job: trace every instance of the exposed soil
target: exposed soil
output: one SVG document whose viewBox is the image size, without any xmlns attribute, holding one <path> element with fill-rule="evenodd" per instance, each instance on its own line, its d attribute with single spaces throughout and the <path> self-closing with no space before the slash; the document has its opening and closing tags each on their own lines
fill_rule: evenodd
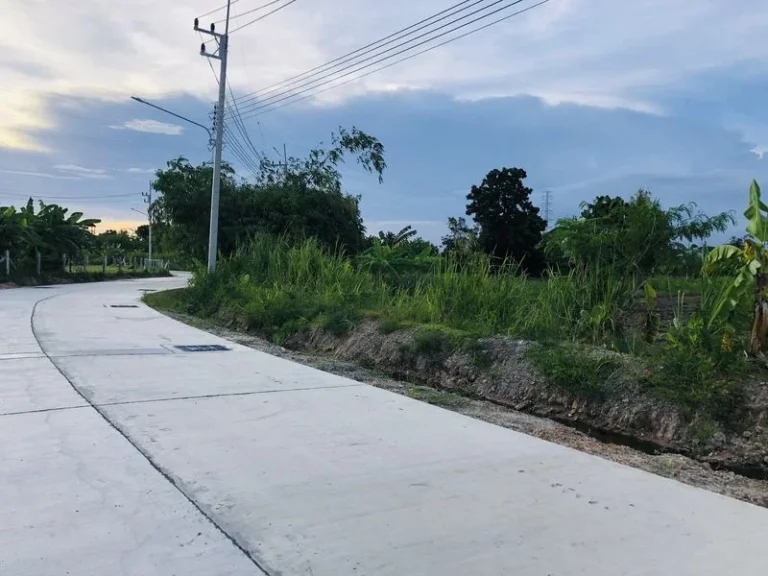
<svg viewBox="0 0 768 576">
<path fill-rule="evenodd" d="M 169 316 L 245 346 L 424 401 L 469 416 L 607 459 L 768 508 L 768 481 L 735 472 L 754 472 L 753 462 L 768 465 L 768 437 L 761 426 L 755 425 L 737 438 L 729 438 L 719 431 L 709 443 L 712 452 L 702 452 L 695 458 L 680 454 L 689 440 L 679 441 L 682 424 L 674 409 L 663 404 L 635 406 L 629 403 L 597 410 L 561 392 L 553 391 L 538 379 L 521 355 L 526 343 L 507 339 L 490 339 L 494 357 L 492 377 L 477 369 L 467 359 L 456 353 L 438 366 L 425 362 L 413 369 L 391 364 L 400 356 L 401 345 L 410 337 L 406 330 L 382 336 L 373 325 L 366 325 L 349 336 L 338 338 L 318 331 L 293 341 L 291 345 L 314 350 L 310 353 L 282 348 L 251 335 L 227 329 L 187 315 L 165 312 Z M 752 413 L 763 419 L 768 412 L 768 390 L 752 395 Z M 640 423 L 647 420 L 649 413 L 655 417 L 659 432 L 650 433 Z M 360 363 L 400 374 L 397 380 L 378 369 L 362 367 Z M 740 471 L 737 463 L 750 463 Z M 517 399 L 517 410 L 509 398 Z M 602 420 L 608 427 L 597 426 Z"/>
</svg>

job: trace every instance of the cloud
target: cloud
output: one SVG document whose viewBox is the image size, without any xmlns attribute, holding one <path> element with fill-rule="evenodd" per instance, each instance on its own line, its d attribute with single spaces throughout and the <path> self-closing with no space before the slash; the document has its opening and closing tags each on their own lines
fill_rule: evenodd
<svg viewBox="0 0 768 576">
<path fill-rule="evenodd" d="M 134 119 L 117 125 L 110 125 L 109 128 L 117 130 L 131 130 L 140 132 L 169 135 L 180 135 L 183 131 L 183 127 L 179 125 L 167 123 L 149 119 Z"/>
<path fill-rule="evenodd" d="M 611 0 L 553 0 L 535 10 L 322 95 L 315 102 L 336 104 L 343 99 L 370 93 L 404 90 L 437 90 L 458 98 L 480 99 L 495 96 L 534 95 L 552 103 L 571 103 L 608 108 L 625 108 L 662 113 L 655 96 L 699 71 L 722 68 L 749 61 L 764 73 L 768 45 L 763 39 L 768 20 L 768 4 L 747 0 L 636 0 L 628 3 Z M 4 18 L 17 24 L 0 37 L 0 52 L 12 56 L 0 62 L 4 85 L 0 123 L 0 147 L 44 150 L 33 134 L 57 128 L 48 104 L 55 95 L 122 101 L 134 94 L 149 98 L 188 94 L 209 102 L 215 98 L 216 84 L 205 59 L 198 55 L 199 36 L 191 30 L 193 17 L 210 9 L 210 0 L 190 0 L 182 4 L 152 0 L 83 0 L 59 10 L 60 0 L 39 0 L 35 2 L 6 2 Z M 264 21 L 235 32 L 231 40 L 229 80 L 237 94 L 254 91 L 319 65 L 444 9 L 446 0 L 391 0 L 372 11 L 357 3 L 329 0 L 294 4 Z M 233 6 L 234 25 L 248 21 L 238 5 Z M 87 24 L 90 33 L 72 38 L 68 31 Z M 18 62 L 46 64 L 19 67 Z M 218 14 L 202 20 L 203 27 Z"/>
<path fill-rule="evenodd" d="M 140 174 L 155 174 L 156 169 L 152 168 L 147 168 L 131 167 L 126 169 L 121 169 L 121 171 L 129 173 Z"/>
<path fill-rule="evenodd" d="M 54 174 L 43 172 L 23 170 L 1 169 L 0 172 L 14 175 L 38 177 L 50 179 L 71 180 L 79 180 L 82 179 L 78 176 Z"/>
<path fill-rule="evenodd" d="M 75 180 L 92 179 L 97 180 L 112 179 L 112 176 L 106 174 L 106 170 L 100 169 L 90 169 L 75 165 L 55 165 L 54 169 L 62 173 L 53 173 L 35 170 L 0 169 L 0 172 L 21 176 L 29 176 L 49 179 L 66 180 Z"/>
<path fill-rule="evenodd" d="M 77 178 L 88 179 L 112 179 L 113 177 L 107 174 L 105 169 L 95 169 L 82 167 L 77 165 L 68 164 L 64 165 L 60 164 L 54 166 L 54 168 L 63 172 L 71 174 Z"/>
<path fill-rule="evenodd" d="M 55 165 L 54 168 L 64 171 L 69 172 L 74 172 L 78 173 L 82 175 L 98 175 L 105 174 L 107 170 L 101 169 L 93 169 L 82 167 L 81 166 L 68 164 L 69 165 Z"/>
</svg>

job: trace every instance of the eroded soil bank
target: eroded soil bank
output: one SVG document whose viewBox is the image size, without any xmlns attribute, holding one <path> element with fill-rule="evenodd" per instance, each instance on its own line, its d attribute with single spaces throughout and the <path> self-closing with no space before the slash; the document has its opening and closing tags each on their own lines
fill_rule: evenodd
<svg viewBox="0 0 768 576">
<path fill-rule="evenodd" d="M 630 391 L 623 397 L 600 403 L 587 401 L 547 384 L 526 359 L 525 352 L 528 343 L 508 338 L 483 339 L 484 361 L 478 364 L 475 352 L 459 351 L 444 357 L 406 354 L 415 333 L 406 329 L 383 335 L 375 322 L 366 323 L 350 334 L 339 337 L 318 330 L 295 337 L 287 343 L 288 348 L 273 345 L 258 337 L 231 330 L 190 316 L 165 312 L 177 319 L 249 347 L 422 400 L 460 413 L 682 482 L 759 505 L 768 507 L 768 436 L 766 422 L 768 415 L 768 387 L 761 383 L 750 384 L 748 414 L 740 431 L 708 430 L 705 438 L 696 420 L 684 416 L 672 405 L 633 396 Z"/>
</svg>

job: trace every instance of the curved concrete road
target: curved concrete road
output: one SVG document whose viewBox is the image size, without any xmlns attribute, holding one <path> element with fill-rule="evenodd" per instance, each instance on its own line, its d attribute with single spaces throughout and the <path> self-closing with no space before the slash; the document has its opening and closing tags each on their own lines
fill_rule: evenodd
<svg viewBox="0 0 768 576">
<path fill-rule="evenodd" d="M 51 288 L 0 291 L 0 574 L 32 576 L 70 575 L 193 576 L 199 575 L 368 576 L 477 576 L 764 575 L 768 569 L 768 510 L 671 481 L 245 348 L 170 320 L 140 304 L 141 290 L 180 286 L 179 278 Z M 225 345 L 225 351 L 196 351 L 178 346 Z"/>
</svg>

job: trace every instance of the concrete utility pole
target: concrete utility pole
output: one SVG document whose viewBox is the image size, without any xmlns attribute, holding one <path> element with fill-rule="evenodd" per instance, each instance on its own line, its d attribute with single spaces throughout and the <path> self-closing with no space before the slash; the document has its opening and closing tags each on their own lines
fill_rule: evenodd
<svg viewBox="0 0 768 576">
<path fill-rule="evenodd" d="M 144 202 L 148 204 L 147 214 L 148 218 L 148 244 L 149 242 L 148 251 L 148 266 L 152 266 L 152 218 L 151 214 L 152 196 L 152 184 L 150 181 L 147 193 L 141 193 L 144 198 Z"/>
<path fill-rule="evenodd" d="M 231 0 L 228 0 L 227 4 L 224 34 L 220 34 L 215 31 L 215 24 L 210 24 L 210 30 L 200 29 L 198 18 L 194 22 L 194 30 L 206 34 L 213 36 L 217 43 L 218 50 L 214 53 L 208 53 L 204 42 L 201 46 L 200 55 L 219 60 L 220 64 L 218 104 L 216 109 L 217 113 L 215 129 L 215 141 L 213 175 L 211 202 L 208 252 L 208 272 L 214 272 L 216 267 L 218 231 L 221 162 L 225 108 L 228 38 Z"/>
</svg>

